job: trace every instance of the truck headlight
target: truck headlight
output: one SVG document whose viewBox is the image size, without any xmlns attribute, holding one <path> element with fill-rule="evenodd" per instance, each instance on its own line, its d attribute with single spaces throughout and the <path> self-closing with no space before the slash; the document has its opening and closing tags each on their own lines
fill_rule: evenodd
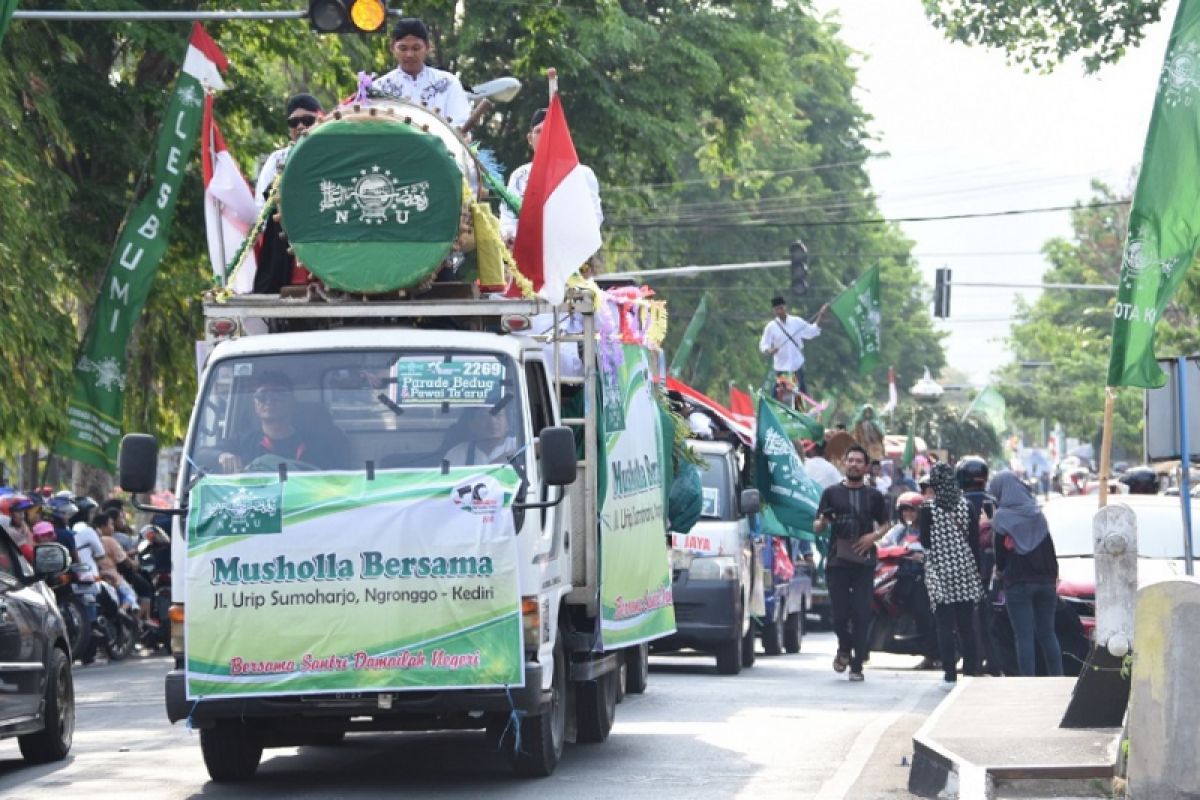
<svg viewBox="0 0 1200 800">
<path fill-rule="evenodd" d="M 692 561 L 689 571 L 689 577 L 694 580 L 736 580 L 738 573 L 738 566 L 736 558 L 732 556 L 712 556 L 710 557 L 695 557 Z"/>
<path fill-rule="evenodd" d="M 541 613 L 537 596 L 524 596 L 521 603 L 522 613 L 524 648 L 528 651 L 536 653 L 541 643 Z"/>
</svg>

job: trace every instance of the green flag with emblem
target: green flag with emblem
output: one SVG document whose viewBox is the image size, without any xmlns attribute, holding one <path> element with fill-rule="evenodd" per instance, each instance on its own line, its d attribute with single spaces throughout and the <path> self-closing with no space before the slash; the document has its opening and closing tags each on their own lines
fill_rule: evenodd
<svg viewBox="0 0 1200 800">
<path fill-rule="evenodd" d="M 768 404 L 776 415 L 776 419 L 784 429 L 791 440 L 802 439 L 808 439 L 818 443 L 824 443 L 825 428 L 819 421 L 810 416 L 789 408 L 765 395 L 761 398 Z"/>
<path fill-rule="evenodd" d="M 821 494 L 821 487 L 808 476 L 792 442 L 787 429 L 773 409 L 771 401 L 760 395 L 758 402 L 755 456 L 755 482 L 761 496 L 764 532 L 773 535 L 813 539 L 812 529 Z"/>
<path fill-rule="evenodd" d="M 156 145 L 153 170 L 144 193 L 129 211 L 114 247 L 73 373 L 73 387 L 67 412 L 67 430 L 54 452 L 105 470 L 115 469 L 123 412 L 123 393 L 126 383 L 126 346 L 152 285 L 155 271 L 165 254 L 174 213 L 191 153 L 198 140 L 206 89 L 225 88 L 219 73 L 227 67 L 225 57 L 199 24 L 195 24 L 174 90 L 170 97 Z"/>
<path fill-rule="evenodd" d="M 1157 86 L 1157 93 L 1143 152 L 1142 165 L 1133 199 L 1116 300 L 1107 383 L 1111 386 L 1160 387 L 1167 378 L 1156 363 L 1154 349 L 1155 327 L 1195 257 L 1200 243 L 1200 118 L 1200 0 L 1183 0 L 1177 12 Z"/>
<path fill-rule="evenodd" d="M 880 269 L 876 265 L 862 275 L 830 304 L 830 309 L 842 324 L 856 349 L 859 375 L 866 375 L 880 363 L 881 334 Z"/>
<path fill-rule="evenodd" d="M 915 457 L 915 439 L 912 427 L 910 426 L 901 458 L 901 466 L 905 469 L 909 469 Z"/>
</svg>

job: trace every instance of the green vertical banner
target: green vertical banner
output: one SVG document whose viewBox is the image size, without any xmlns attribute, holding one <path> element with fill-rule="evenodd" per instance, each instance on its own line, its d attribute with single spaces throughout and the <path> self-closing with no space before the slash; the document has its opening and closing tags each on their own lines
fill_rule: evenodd
<svg viewBox="0 0 1200 800">
<path fill-rule="evenodd" d="M 997 435 L 1002 435 L 1007 428 L 1006 401 L 998 390 L 991 386 L 986 386 L 976 397 L 961 418 L 964 420 L 973 414 L 981 417 L 989 423 Z"/>
<path fill-rule="evenodd" d="M 1182 0 L 1177 13 L 1164 60 L 1143 152 L 1142 165 L 1133 199 L 1116 299 L 1107 385 L 1159 388 L 1167 379 L 1154 360 L 1155 327 L 1195 257 L 1200 243 L 1200 122 L 1200 1 Z"/>
<path fill-rule="evenodd" d="M 675 631 L 671 576 L 667 547 L 667 523 L 664 499 L 670 449 L 664 438 L 673 434 L 664 429 L 664 421 L 655 398 L 648 351 L 635 345 L 622 345 L 621 364 L 603 368 L 601 385 L 603 412 L 600 416 L 600 492 L 601 632 L 603 650 L 611 650 L 662 637 Z M 611 427 L 611 421 L 619 421 L 619 427 Z"/>
<path fill-rule="evenodd" d="M 880 268 L 875 266 L 862 275 L 830 304 L 830 308 L 842 324 L 857 351 L 859 375 L 865 375 L 880 363 L 881 333 Z"/>
<path fill-rule="evenodd" d="M 107 268 L 74 371 L 73 388 L 69 403 L 67 433 L 54 449 L 58 454 L 107 470 L 115 469 L 123 412 L 127 343 L 149 293 L 155 271 L 166 250 L 171 224 L 188 161 L 199 136 L 205 90 L 225 88 L 219 76 L 228 63 L 214 41 L 195 23 L 182 67 L 157 140 L 153 171 L 146 193 L 128 213 Z"/>
<path fill-rule="evenodd" d="M 813 525 L 821 494 L 821 487 L 808 476 L 785 425 L 775 413 L 775 404 L 760 394 L 756 432 L 755 463 L 755 482 L 761 496 L 764 532 L 774 535 L 813 539 Z"/>
<path fill-rule="evenodd" d="M 9 27 L 13 15 L 17 8 L 18 3 L 17 0 L 0 0 L 0 42 L 2 42 Z"/>
<path fill-rule="evenodd" d="M 685 369 L 697 339 L 707 319 L 709 296 L 706 291 L 701 298 L 697 307 L 685 331 L 669 367 L 669 374 L 675 378 L 681 378 Z"/>
<path fill-rule="evenodd" d="M 915 418 L 914 423 L 909 429 L 902 455 L 900 460 L 902 469 L 909 469 L 916 455 L 915 440 L 913 430 L 915 423 Z"/>
</svg>

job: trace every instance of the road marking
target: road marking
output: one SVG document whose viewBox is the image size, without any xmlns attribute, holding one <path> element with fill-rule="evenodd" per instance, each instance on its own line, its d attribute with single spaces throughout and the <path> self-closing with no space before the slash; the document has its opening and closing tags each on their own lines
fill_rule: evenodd
<svg viewBox="0 0 1200 800">
<path fill-rule="evenodd" d="M 887 714 L 877 718 L 859 732 L 841 765 L 837 770 L 822 786 L 815 800 L 847 800 L 849 792 L 863 772 L 881 738 L 892 725 L 905 715 L 913 711 L 919 703 L 931 689 L 931 685 L 926 685 L 924 689 L 913 691 L 900 700 Z"/>
</svg>

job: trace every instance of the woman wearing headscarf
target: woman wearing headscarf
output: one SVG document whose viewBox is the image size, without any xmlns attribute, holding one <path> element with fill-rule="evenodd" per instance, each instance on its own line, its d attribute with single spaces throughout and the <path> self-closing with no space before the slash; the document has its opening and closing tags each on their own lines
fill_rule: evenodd
<svg viewBox="0 0 1200 800">
<path fill-rule="evenodd" d="M 1008 615 L 1014 634 L 1019 672 L 1023 676 L 1034 676 L 1036 667 L 1035 642 L 1040 649 L 1048 676 L 1061 676 L 1063 672 L 1061 647 L 1054 630 L 1058 568 L 1057 556 L 1045 517 L 1026 485 L 1012 471 L 1003 471 L 992 477 L 988 492 L 996 499 L 997 509 L 992 520 L 997 570 L 1003 577 Z"/>
<path fill-rule="evenodd" d="M 937 624 L 939 649 L 945 674 L 945 688 L 953 688 L 957 679 L 956 665 L 958 660 L 955 638 L 956 630 L 962 650 L 964 674 L 975 675 L 980 672 L 973 620 L 974 606 L 984 597 L 982 584 L 970 542 L 978 541 L 978 520 L 974 518 L 958 484 L 954 471 L 947 463 L 937 463 L 931 471 L 930 482 L 934 495 L 921 506 L 918 520 L 921 542 L 926 550 L 925 565 L 926 585 Z"/>
</svg>

